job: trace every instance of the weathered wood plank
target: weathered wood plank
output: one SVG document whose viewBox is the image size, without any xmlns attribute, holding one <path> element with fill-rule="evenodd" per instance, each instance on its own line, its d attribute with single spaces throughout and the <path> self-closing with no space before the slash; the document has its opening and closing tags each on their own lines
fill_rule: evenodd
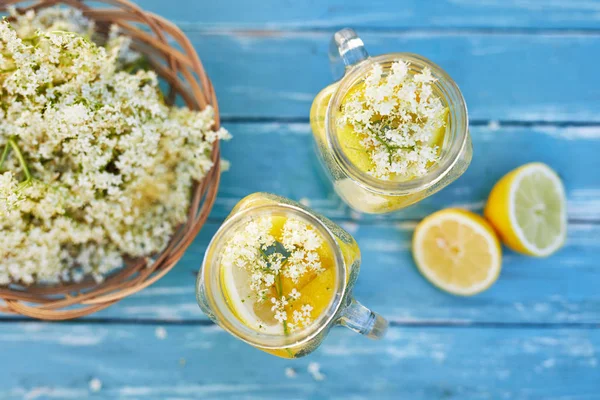
<svg viewBox="0 0 600 400">
<path fill-rule="evenodd" d="M 52 324 L 0 322 L 0 341 L 6 373 L 0 375 L 0 399 L 88 398 L 159 399 L 304 399 L 369 398 L 450 399 L 597 399 L 599 388 L 600 315 L 599 270 L 596 261 L 600 246 L 600 217 L 599 127 L 474 127 L 475 158 L 469 171 L 450 188 L 393 217 L 390 222 L 353 215 L 318 177 L 307 124 L 227 124 L 237 138 L 223 147 L 225 156 L 233 161 L 232 171 L 226 173 L 212 218 L 175 270 L 152 287 L 94 316 L 96 321 L 150 319 L 185 321 L 189 324 L 149 325 L 80 323 Z M 600 92 L 597 86 L 596 55 L 600 53 L 600 2 L 460 0 L 390 2 L 381 0 L 350 4 L 342 0 L 300 2 L 223 0 L 215 2 L 179 1 L 176 6 L 157 0 L 137 0 L 143 6 L 176 21 L 190 34 L 217 88 L 222 111 L 225 118 L 281 118 L 306 119 L 313 96 L 330 81 L 326 53 L 330 31 L 348 25 L 365 29 L 364 38 L 373 54 L 401 50 L 424 54 L 446 68 L 462 87 L 474 120 L 600 122 Z M 384 341 L 372 342 L 341 328 L 335 329 L 321 349 L 310 357 L 295 361 L 280 360 L 253 349 L 207 323 L 194 301 L 194 273 L 199 267 L 206 244 L 232 205 L 245 194 L 262 189 L 305 201 L 339 221 L 358 238 L 363 250 L 363 268 L 355 296 L 396 323 Z M 531 259 L 507 252 L 500 281 L 490 291 L 471 299 L 455 298 L 435 290 L 415 271 L 409 251 L 413 222 L 440 207 L 461 205 L 479 211 L 493 182 L 513 167 L 532 160 L 549 162 L 567 182 L 571 223 L 568 245 L 548 260 Z M 422 327 L 431 322 L 475 326 Z M 308 372 L 309 363 L 319 366 L 322 376 Z M 586 327 L 559 327 L 551 324 L 582 324 Z"/>
<path fill-rule="evenodd" d="M 176 7 L 159 0 L 137 0 L 138 5 L 162 15 L 189 29 L 315 29 L 332 29 L 348 25 L 353 26 L 380 29 L 437 29 L 460 28 L 507 28 L 600 29 L 600 5 L 594 1 L 552 1 L 444 0 L 433 2 L 424 2 L 416 0 L 393 2 L 382 0 L 359 2 L 350 2 L 342 0 L 283 2 L 276 0 L 256 1 L 228 0 L 212 2 L 200 2 L 192 0 L 179 0 Z"/>
<path fill-rule="evenodd" d="M 548 259 L 529 258 L 506 251 L 500 280 L 489 290 L 473 298 L 459 298 L 441 292 L 424 280 L 414 266 L 410 250 L 413 224 L 402 223 L 395 225 L 363 225 L 344 222 L 345 227 L 356 237 L 362 251 L 362 268 L 354 295 L 364 304 L 393 321 L 401 323 L 424 323 L 431 322 L 467 324 L 488 323 L 512 324 L 545 323 L 600 323 L 600 293 L 598 289 L 600 274 L 596 259 L 600 249 L 600 225 L 571 225 L 566 247 Z M 207 243 L 218 227 L 215 222 L 206 226 L 175 269 L 153 286 L 93 316 L 93 318 L 152 319 L 177 321 L 206 320 L 195 301 L 195 274 L 199 269 Z"/>
<path fill-rule="evenodd" d="M 548 126 L 518 127 L 476 126 L 471 129 L 474 151 L 472 164 L 463 176 L 444 190 L 412 207 L 390 216 L 376 218 L 363 216 L 361 220 L 396 220 L 419 219 L 438 209 L 451 206 L 459 206 L 481 211 L 485 200 L 494 183 L 507 172 L 518 166 L 531 161 L 543 161 L 556 169 L 565 182 L 569 199 L 569 215 L 574 220 L 599 220 L 600 216 L 600 163 L 597 153 L 600 148 L 600 127 L 557 128 Z M 235 137 L 223 146 L 223 156 L 232 161 L 231 170 L 223 174 L 220 190 L 211 218 L 216 219 L 225 217 L 236 202 L 245 195 L 258 191 L 272 192 L 297 200 L 303 199 L 313 208 L 333 218 L 357 218 L 334 193 L 330 185 L 322 176 L 314 151 L 312 135 L 308 124 L 243 124 L 231 123 L 226 125 Z"/>
<path fill-rule="evenodd" d="M 369 340 L 342 328 L 334 329 L 320 350 L 306 358 L 292 361 L 274 358 L 234 339 L 215 326 L 96 325 L 80 324 L 1 324 L 0 341 L 7 373 L 0 374 L 0 399 L 80 399 L 88 397 L 114 399 L 301 399 L 435 399 L 596 399 L 598 392 L 600 329 L 538 329 L 392 328 L 386 339 L 378 342 Z M 311 363 L 320 373 L 308 372 Z"/>
<path fill-rule="evenodd" d="M 199 269 L 206 245 L 222 220 L 240 198 L 254 191 L 270 191 L 299 200 L 304 198 L 313 207 L 344 224 L 357 238 L 363 251 L 363 269 L 356 291 L 357 297 L 367 305 L 396 321 L 443 321 L 533 323 L 600 322 L 600 293 L 597 289 L 600 273 L 596 260 L 600 245 L 600 225 L 590 225 L 580 221 L 597 221 L 600 214 L 600 178 L 600 160 L 596 154 L 600 140 L 600 128 L 504 127 L 476 127 L 472 129 L 475 149 L 473 164 L 462 178 L 438 194 L 390 218 L 370 218 L 356 219 L 319 178 L 319 167 L 314 161 L 312 139 L 306 124 L 228 124 L 236 138 L 224 146 L 224 156 L 232 160 L 232 169 L 223 175 L 222 185 L 211 220 L 174 270 L 155 285 L 95 316 L 102 318 L 152 318 L 176 320 L 203 319 L 194 299 L 194 273 Z M 509 170 L 523 163 L 535 160 L 549 162 L 566 181 L 570 204 L 569 211 L 571 219 L 580 222 L 571 226 L 568 246 L 555 256 L 544 260 L 522 257 L 507 251 L 502 275 L 497 285 L 489 291 L 472 299 L 455 298 L 437 291 L 421 278 L 413 265 L 409 249 L 413 225 L 413 221 L 440 208 L 451 206 L 467 207 L 479 211 L 493 183 Z"/>
<path fill-rule="evenodd" d="M 600 53 L 600 36 L 585 34 L 474 34 L 425 32 L 391 33 L 366 32 L 363 38 L 371 54 L 401 51 L 418 53 L 430 58 L 444 68 L 457 81 L 465 96 L 472 119 L 482 120 L 553 121 L 600 121 L 600 87 L 592 83 L 597 81 L 596 63 L 592 55 Z M 215 86 L 223 115 L 236 117 L 307 118 L 313 97 L 332 80 L 328 64 L 327 50 L 331 32 L 278 32 L 189 33 L 190 37 L 200 55 Z"/>
</svg>

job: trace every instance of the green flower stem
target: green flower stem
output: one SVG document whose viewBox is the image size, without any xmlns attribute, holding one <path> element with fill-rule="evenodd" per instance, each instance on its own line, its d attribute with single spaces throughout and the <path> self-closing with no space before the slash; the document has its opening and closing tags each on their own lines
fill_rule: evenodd
<svg viewBox="0 0 600 400">
<path fill-rule="evenodd" d="M 32 35 L 27 37 L 21 38 L 22 41 L 32 41 L 39 38 L 39 35 L 37 34 Z"/>
<path fill-rule="evenodd" d="M 17 144 L 13 138 L 10 138 L 8 142 L 12 148 L 16 155 L 22 168 L 26 178 L 26 182 L 28 182 L 32 180 L 32 176 L 30 172 L 27 164 L 26 161 Z"/>
<path fill-rule="evenodd" d="M 281 273 L 277 273 L 276 288 L 277 294 L 279 298 L 280 300 L 282 296 L 282 282 Z M 289 331 L 287 323 L 286 319 L 285 321 L 284 319 L 283 324 L 284 333 L 287 337 L 289 335 Z"/>
<path fill-rule="evenodd" d="M 385 147 L 388 154 L 388 160 L 391 166 L 394 154 L 399 150 L 414 150 L 416 146 L 399 146 L 390 144 L 385 138 L 381 136 L 381 131 L 389 127 L 390 126 L 386 125 L 380 130 L 376 130 L 372 131 L 374 136 L 377 141 Z"/>
<path fill-rule="evenodd" d="M 2 166 L 6 159 L 8 155 L 8 153 L 10 149 L 10 145 L 7 143 L 5 146 L 4 150 L 0 158 L 0 171 L 2 168 Z"/>
<path fill-rule="evenodd" d="M 282 279 L 281 268 L 288 262 L 287 256 L 281 265 L 278 274 L 277 272 L 277 277 L 275 283 L 275 287 L 278 298 L 278 300 L 281 300 L 283 288 L 282 287 Z M 286 320 L 284 320 L 283 325 L 284 335 L 289 336 L 290 332 L 289 333 L 289 328 Z M 259 251 L 263 258 L 268 261 L 268 255 L 259 247 Z M 294 355 L 290 349 L 286 347 L 287 354 L 293 359 Z"/>
<path fill-rule="evenodd" d="M 276 288 L 277 294 L 280 299 L 281 299 L 282 295 L 282 281 L 281 274 L 280 271 L 277 275 Z M 284 319 L 283 324 L 284 335 L 289 336 L 290 333 L 288 327 L 286 319 L 285 321 Z M 294 356 L 291 350 L 292 349 L 286 348 L 286 352 L 292 359 Z M 285 306 L 284 309 L 285 311 Z"/>
</svg>

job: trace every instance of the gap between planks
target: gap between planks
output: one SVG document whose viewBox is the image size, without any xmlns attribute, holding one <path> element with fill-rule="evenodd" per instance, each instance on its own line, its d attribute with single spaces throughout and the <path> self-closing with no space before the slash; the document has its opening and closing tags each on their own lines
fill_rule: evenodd
<svg viewBox="0 0 600 400">
<path fill-rule="evenodd" d="M 497 124 L 501 128 L 524 128 L 547 127 L 563 128 L 578 127 L 600 127 L 600 122 L 594 121 L 549 121 L 539 120 L 535 121 L 503 120 L 469 120 L 469 126 L 476 127 L 484 127 Z M 241 116 L 225 115 L 220 116 L 220 122 L 224 123 L 247 124 L 279 123 L 282 124 L 310 124 L 309 117 L 261 117 Z"/>
<path fill-rule="evenodd" d="M 335 217 L 325 216 L 329 219 L 338 224 L 351 223 L 363 226 L 375 226 L 379 225 L 384 227 L 395 226 L 401 224 L 409 226 L 418 224 L 422 219 L 417 219 L 411 218 L 399 220 L 395 219 L 385 219 L 385 217 L 379 216 L 368 216 L 371 218 L 365 219 L 357 219 L 350 217 Z M 578 219 L 572 219 L 568 218 L 568 225 L 580 227 L 600 225 L 600 219 L 588 219 L 584 220 Z M 206 223 L 218 224 L 222 224 L 226 217 L 218 217 L 220 218 L 209 217 Z M 483 212 L 473 211 L 477 214 L 481 214 Z"/>
<path fill-rule="evenodd" d="M 457 320 L 427 320 L 413 321 L 391 320 L 389 323 L 390 328 L 468 328 L 493 329 L 600 329 L 600 321 L 596 322 L 572 322 L 549 323 L 499 322 L 476 322 Z M 68 324 L 77 325 L 81 324 L 98 325 L 144 325 L 153 326 L 157 325 L 174 326 L 216 326 L 211 320 L 205 319 L 177 320 L 167 320 L 152 318 L 107 318 L 87 317 L 74 320 L 55 322 L 48 322 L 30 319 L 23 317 L 0 317 L 0 324 L 14 323 L 37 324 L 42 323 L 68 325 Z M 336 329 L 341 329 L 341 326 L 336 326 Z"/>
<path fill-rule="evenodd" d="M 507 27 L 455 28 L 401 28 L 379 27 L 357 27 L 356 31 L 360 33 L 393 36 L 429 36 L 450 35 L 461 36 L 478 35 L 501 36 L 521 36 L 525 35 L 536 36 L 600 36 L 600 29 L 596 28 L 517 28 Z M 194 23 L 174 22 L 187 34 L 211 35 L 259 37 L 289 37 L 330 35 L 337 30 L 341 29 L 347 25 L 328 27 L 293 27 L 282 29 L 271 28 L 259 29 L 235 28 L 221 28 L 217 27 L 201 28 L 196 27 Z"/>
</svg>

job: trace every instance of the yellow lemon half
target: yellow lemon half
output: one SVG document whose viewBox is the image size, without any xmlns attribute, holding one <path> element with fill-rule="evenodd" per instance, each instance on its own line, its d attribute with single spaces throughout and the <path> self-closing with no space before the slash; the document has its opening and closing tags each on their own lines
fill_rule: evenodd
<svg viewBox="0 0 600 400">
<path fill-rule="evenodd" d="M 473 295 L 489 288 L 498 278 L 501 268 L 502 255 L 500 242 L 493 229 L 482 217 L 468 211 L 457 209 L 447 209 L 435 213 L 424 219 L 416 228 L 413 239 L 413 256 L 421 274 L 434 285 L 443 290 L 452 294 L 466 296 Z"/>
<path fill-rule="evenodd" d="M 549 167 L 542 163 L 531 163 L 522 166 L 505 175 L 493 188 L 486 205 L 484 213 L 486 217 L 496 229 L 504 243 L 513 250 L 524 254 L 541 257 L 550 255 L 562 246 L 566 237 L 567 224 L 566 201 L 564 186 L 556 173 Z"/>
</svg>

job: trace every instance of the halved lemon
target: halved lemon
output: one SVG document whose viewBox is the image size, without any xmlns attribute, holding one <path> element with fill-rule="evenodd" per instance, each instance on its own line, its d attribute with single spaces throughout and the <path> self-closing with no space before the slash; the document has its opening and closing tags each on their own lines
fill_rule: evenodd
<svg viewBox="0 0 600 400">
<path fill-rule="evenodd" d="M 481 217 L 468 211 L 457 209 L 447 209 L 435 213 L 424 219 L 416 228 L 413 239 L 413 256 L 421 274 L 434 285 L 443 290 L 452 294 L 466 296 L 473 295 L 489 288 L 498 278 L 501 268 L 501 245 L 492 227 Z"/>
<path fill-rule="evenodd" d="M 493 188 L 486 205 L 484 213 L 486 217 L 498 231 L 503 242 L 510 248 L 521 253 L 541 257 L 548 256 L 560 248 L 565 241 L 567 226 L 566 200 L 564 187 L 558 175 L 549 167 L 542 163 L 531 163 L 522 166 L 505 175 Z"/>
</svg>

